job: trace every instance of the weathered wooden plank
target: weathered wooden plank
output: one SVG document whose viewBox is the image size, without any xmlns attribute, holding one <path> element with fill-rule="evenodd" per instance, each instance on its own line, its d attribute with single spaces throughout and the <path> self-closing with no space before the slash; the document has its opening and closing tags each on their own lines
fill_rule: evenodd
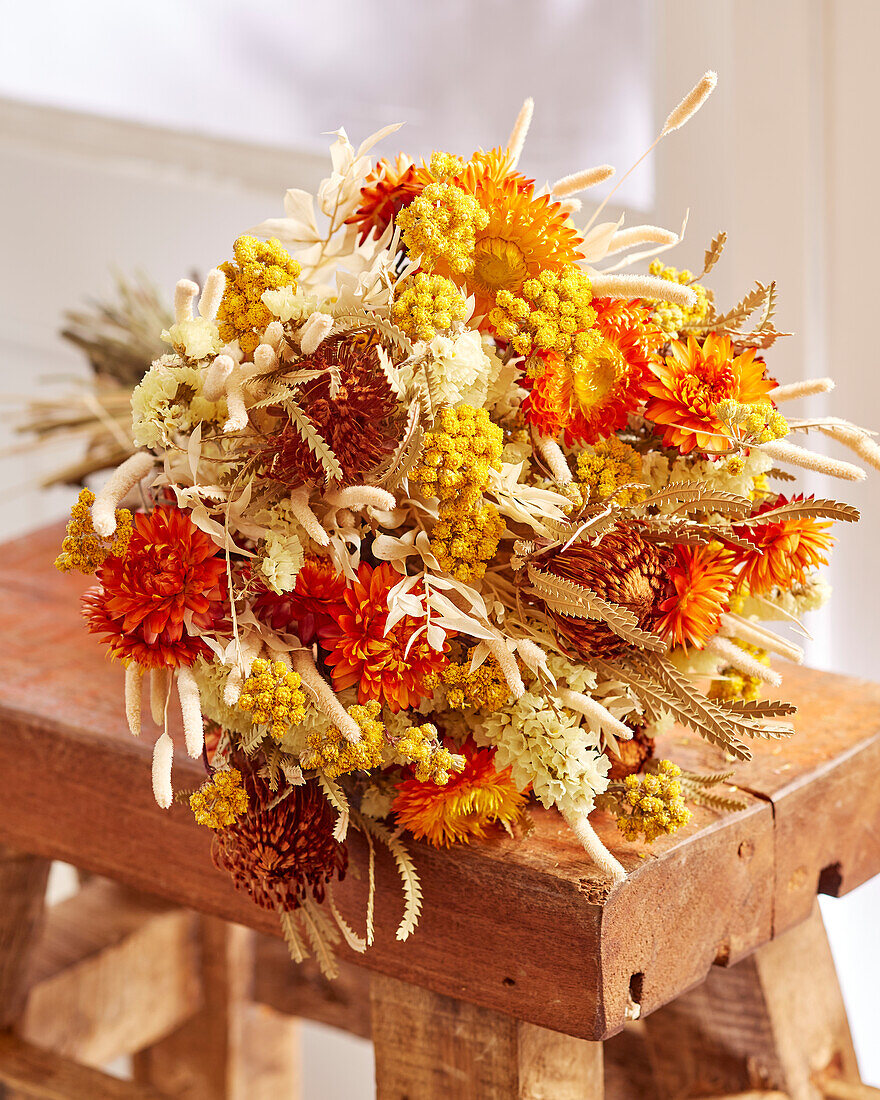
<svg viewBox="0 0 880 1100">
<path fill-rule="evenodd" d="M 422 926 L 406 944 L 393 939 L 400 907 L 393 866 L 380 859 L 379 937 L 373 951 L 352 961 L 463 1000 L 589 1039 L 602 1038 L 622 1028 L 631 997 L 647 1012 L 701 981 L 714 962 L 734 961 L 772 937 L 775 919 L 784 924 L 783 879 L 775 865 L 804 858 L 815 893 L 814 865 L 839 861 L 844 869 L 841 890 L 880 868 L 880 850 L 865 838 L 880 831 L 880 806 L 864 801 L 859 829 L 791 828 L 780 845 L 764 776 L 780 767 L 779 744 L 757 743 L 755 761 L 746 776 L 756 794 L 746 811 L 722 819 L 703 809 L 676 837 L 660 839 L 652 850 L 620 840 L 612 821 L 599 816 L 596 827 L 631 873 L 625 883 L 610 892 L 557 815 L 538 812 L 536 833 L 523 842 L 504 839 L 450 853 L 412 844 L 426 894 Z M 0 589 L 13 643 L 0 656 L 0 837 L 42 855 L 61 858 L 183 904 L 275 934 L 274 916 L 254 908 L 209 862 L 210 837 L 181 806 L 160 812 L 151 801 L 148 744 L 138 744 L 124 732 L 120 670 L 103 659 L 97 643 L 83 635 L 77 609 L 78 580 L 51 572 L 57 529 L 0 549 Z M 793 669 L 784 686 L 790 697 L 807 699 L 798 737 L 784 745 L 787 791 L 822 781 L 842 791 L 880 751 L 880 689 L 837 678 Z M 696 738 L 675 734 L 660 751 L 716 767 L 720 761 Z M 837 737 L 817 749 L 810 747 L 825 688 L 834 699 Z M 356 923 L 363 918 L 364 884 L 351 875 L 341 890 L 343 910 Z M 174 774 L 180 787 L 199 782 L 198 765 L 178 759 Z M 448 963 L 468 943 L 468 973 Z M 821 833 L 832 833 L 831 851 L 813 851 Z M 47 651 L 59 661 L 50 678 L 44 674 Z M 355 842 L 352 862 L 362 858 Z"/>
<path fill-rule="evenodd" d="M 9 1033 L 0 1032 L 0 1083 L 16 1091 L 16 1095 L 34 1100 L 168 1100 L 154 1089 L 112 1077 L 93 1068 L 84 1066 L 54 1053 L 40 1049 Z"/>
<path fill-rule="evenodd" d="M 199 918 L 192 912 L 144 895 L 136 895 L 109 881 L 93 877 L 79 893 L 47 910 L 44 926 L 35 947 L 27 977 L 28 993 L 25 1008 L 15 1025 L 15 1032 L 29 1043 L 98 1068 L 157 1041 L 197 1011 L 201 994 L 196 936 Z"/>
<path fill-rule="evenodd" d="M 372 986 L 372 1026 L 376 1063 L 377 1100 L 583 1100 L 603 1100 L 602 1045 L 550 1031 L 474 1005 L 428 991 L 393 978 L 374 976 Z"/>
<path fill-rule="evenodd" d="M 326 979 L 313 959 L 298 965 L 291 965 L 286 945 L 278 939 L 258 935 L 255 944 L 255 967 L 252 994 L 254 1001 L 284 1014 L 318 1022 L 367 1039 L 371 1038 L 370 1005 L 370 975 L 368 971 L 345 961 L 341 962 L 339 976 L 332 980 Z"/>
<path fill-rule="evenodd" d="M 668 1100 L 690 1095 L 734 1093 L 750 1089 L 777 1089 L 795 1100 L 822 1100 L 822 1091 L 816 1083 L 817 1075 L 828 1070 L 834 1079 L 857 1084 L 859 1075 L 843 1002 L 816 900 L 810 917 L 729 969 L 716 968 L 702 985 L 644 1020 L 648 1049 L 661 1099 Z"/>
<path fill-rule="evenodd" d="M 36 942 L 44 907 L 45 892 L 49 869 L 49 862 L 5 845 L 0 845 L 0 1027 L 8 1027 L 18 1016 L 23 1008 L 27 985 L 27 967 Z"/>
</svg>

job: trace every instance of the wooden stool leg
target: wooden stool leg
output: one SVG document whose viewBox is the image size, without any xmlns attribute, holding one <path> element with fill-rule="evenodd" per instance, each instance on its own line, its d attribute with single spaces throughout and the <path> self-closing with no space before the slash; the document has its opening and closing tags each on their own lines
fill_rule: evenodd
<svg viewBox="0 0 880 1100">
<path fill-rule="evenodd" d="M 602 1046 L 548 1030 L 384 976 L 373 975 L 371 983 L 372 1029 L 376 1061 L 377 1100 L 601 1100 L 603 1093 Z"/>
<path fill-rule="evenodd" d="M 46 886 L 50 865 L 49 861 L 25 854 L 0 844 L 0 1029 L 7 1028 L 15 1021 L 23 1007 L 26 994 L 25 977 L 31 949 L 35 942 L 43 911 Z"/>
<path fill-rule="evenodd" d="M 253 934 L 247 929 L 212 918 L 201 918 L 201 962 L 203 1005 L 188 1021 L 164 1039 L 134 1056 L 133 1064 L 135 1081 L 153 1086 L 167 1096 L 189 1100 L 296 1100 L 299 1093 L 298 1021 L 249 1002 L 253 973 Z"/>
<path fill-rule="evenodd" d="M 703 985 L 645 1018 L 644 1025 L 659 1094 L 662 1100 L 685 1097 L 719 1096 L 754 1089 L 778 1090 L 794 1100 L 822 1100 L 823 1093 L 814 1080 L 823 1071 L 841 1081 L 858 1083 L 859 1076 L 843 1002 L 818 906 L 811 917 L 731 968 L 714 967 Z"/>
</svg>

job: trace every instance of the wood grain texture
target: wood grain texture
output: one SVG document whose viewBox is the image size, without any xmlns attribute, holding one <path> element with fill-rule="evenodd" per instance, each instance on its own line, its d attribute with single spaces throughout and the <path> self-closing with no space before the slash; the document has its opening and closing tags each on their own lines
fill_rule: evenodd
<svg viewBox="0 0 880 1100">
<path fill-rule="evenodd" d="M 754 1089 L 778 1090 L 794 1100 L 822 1100 L 823 1093 L 816 1083 L 816 1076 L 827 1070 L 836 1079 L 857 1084 L 859 1075 L 840 990 L 816 901 L 810 917 L 732 968 L 714 970 L 703 984 L 644 1020 L 649 1054 L 661 1100 L 707 1095 L 722 1095 Z"/>
<path fill-rule="evenodd" d="M 436 994 L 393 978 L 374 975 L 371 993 L 373 1038 L 376 1062 L 377 1100 L 603 1100 L 602 1045 L 562 1035 L 462 1001 Z"/>
<path fill-rule="evenodd" d="M 200 1009 L 173 1032 L 136 1055 L 133 1061 L 134 1080 L 156 1087 L 166 1096 L 190 1100 L 246 1100 L 249 1081 L 245 1066 L 245 1027 L 244 1008 L 251 981 L 252 963 L 251 933 L 247 929 L 205 916 L 200 923 L 200 971 L 202 998 Z"/>
<path fill-rule="evenodd" d="M 27 985 L 27 967 L 36 942 L 43 913 L 49 862 L 19 850 L 0 844 L 0 1027 L 6 1028 L 18 1017 L 24 1005 Z"/>
<path fill-rule="evenodd" d="M 144 895 L 135 895 L 116 884 L 94 877 L 78 894 L 48 909 L 42 931 L 36 943 L 27 977 L 28 994 L 25 1008 L 15 1025 L 15 1032 L 29 1043 L 98 1068 L 157 1041 L 194 1013 L 201 995 L 196 937 L 198 920 L 194 913 Z"/>
<path fill-rule="evenodd" d="M 34 1046 L 11 1034 L 0 1032 L 0 1083 L 15 1091 L 16 1097 L 26 1097 L 30 1100 L 163 1100 L 162 1094 L 151 1088 L 109 1076 L 93 1068 L 84 1066 L 56 1054 Z"/>
<path fill-rule="evenodd" d="M 799 735 L 791 743 L 756 742 L 754 763 L 741 773 L 749 792 L 747 810 L 724 818 L 701 808 L 683 831 L 650 847 L 621 840 L 612 819 L 595 814 L 596 829 L 630 873 L 626 881 L 610 890 L 555 812 L 537 812 L 535 834 L 520 842 L 500 836 L 486 844 L 445 852 L 411 842 L 424 890 L 424 914 L 418 932 L 402 945 L 393 938 L 402 906 L 392 861 L 380 856 L 376 946 L 364 957 L 348 956 L 351 962 L 544 1026 L 596 1041 L 622 1029 L 633 987 L 646 1014 L 703 980 L 714 962 L 731 964 L 771 938 L 776 927 L 807 916 L 823 869 L 840 862 L 842 891 L 880 870 L 880 804 L 871 800 L 867 779 L 880 765 L 880 687 L 792 668 L 786 671 L 785 694 L 800 703 Z M 123 711 L 121 669 L 106 660 L 97 641 L 85 635 L 77 610 L 81 579 L 61 576 L 50 568 L 61 532 L 56 528 L 0 548 L 0 583 L 9 644 L 0 655 L 0 838 L 42 856 L 60 858 L 184 905 L 278 935 L 274 916 L 255 908 L 210 862 L 211 837 L 181 805 L 161 812 L 152 801 L 149 778 L 152 733 L 147 723 L 140 742 L 127 735 Z M 723 761 L 696 737 L 677 732 L 659 746 L 664 755 L 717 770 Z M 357 927 L 363 922 L 364 879 L 351 873 L 340 891 L 341 909 Z M 201 780 L 200 764 L 178 757 L 174 777 L 177 788 L 193 786 Z M 351 850 L 353 867 L 363 866 L 363 851 L 356 840 Z M 467 944 L 468 969 L 449 966 Z M 858 814 L 843 797 L 849 789 L 859 792 Z M 828 796 L 810 801 L 812 784 Z M 47 652 L 55 663 L 47 677 Z"/>
</svg>

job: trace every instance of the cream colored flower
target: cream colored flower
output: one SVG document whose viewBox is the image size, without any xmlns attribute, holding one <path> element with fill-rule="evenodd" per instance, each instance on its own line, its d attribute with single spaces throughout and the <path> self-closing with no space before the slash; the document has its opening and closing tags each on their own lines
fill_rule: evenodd
<svg viewBox="0 0 880 1100">
<path fill-rule="evenodd" d="M 437 401 L 455 406 L 464 402 L 478 408 L 484 404 L 491 379 L 497 374 L 500 362 L 485 352 L 479 332 L 473 329 L 465 329 L 455 337 L 435 336 L 430 342 L 419 342 L 415 347 L 416 355 L 429 354 L 438 387 Z"/>
<path fill-rule="evenodd" d="M 277 319 L 283 322 L 299 323 L 319 309 L 319 302 L 318 298 L 299 289 L 295 289 L 291 286 L 286 286 L 278 289 L 264 291 L 260 298 L 263 303 Z"/>
<path fill-rule="evenodd" d="M 529 690 L 519 699 L 482 718 L 473 731 L 478 744 L 496 746 L 496 768 L 511 767 L 514 781 L 521 789 L 531 783 L 536 796 L 544 806 L 557 805 L 561 810 L 589 813 L 593 806 L 595 797 L 608 787 L 609 759 L 601 752 L 598 731 L 591 730 L 587 719 Z M 548 664 L 556 679 L 572 690 L 589 694 L 595 686 L 595 674 L 582 666 L 576 666 L 555 655 L 549 655 Z"/>
<path fill-rule="evenodd" d="M 263 555 L 260 562 L 260 570 L 264 580 L 270 589 L 277 594 L 293 591 L 297 576 L 304 562 L 303 546 L 296 534 L 291 532 L 280 533 L 270 530 L 264 541 Z"/>
<path fill-rule="evenodd" d="M 217 355 L 222 347 L 218 326 L 212 319 L 198 317 L 176 322 L 161 334 L 162 339 L 171 344 L 177 353 L 192 361 L 199 361 Z"/>
<path fill-rule="evenodd" d="M 225 397 L 214 403 L 201 396 L 204 374 L 199 368 L 185 364 L 177 356 L 167 355 L 156 360 L 132 394 L 131 401 L 133 439 L 137 446 L 155 447 L 167 443 L 173 434 L 190 432 L 200 423 L 223 423 L 228 415 Z"/>
</svg>

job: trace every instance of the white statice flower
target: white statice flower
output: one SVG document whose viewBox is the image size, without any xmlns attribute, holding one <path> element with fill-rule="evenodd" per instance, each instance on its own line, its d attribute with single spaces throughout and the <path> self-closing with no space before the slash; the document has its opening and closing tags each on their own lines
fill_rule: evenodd
<svg viewBox="0 0 880 1100">
<path fill-rule="evenodd" d="M 172 345 L 177 353 L 192 361 L 199 361 L 218 355 L 223 345 L 216 322 L 208 318 L 198 317 L 176 322 L 161 334 L 161 338 Z"/>
<path fill-rule="evenodd" d="M 289 285 L 278 289 L 266 290 L 261 296 L 261 301 L 280 322 L 298 324 L 304 320 L 319 309 L 319 299 L 297 287 L 296 289 Z"/>
<path fill-rule="evenodd" d="M 296 582 L 296 578 L 304 562 L 304 553 L 302 544 L 296 533 L 270 531 L 265 538 L 260 563 L 260 570 L 265 582 L 272 591 L 278 594 L 292 591 Z"/>
<path fill-rule="evenodd" d="M 746 596 L 738 612 L 743 616 L 766 621 L 780 620 L 788 621 L 793 617 L 798 618 L 809 612 L 818 610 L 824 606 L 830 598 L 833 589 L 823 575 L 817 573 L 800 584 L 796 584 L 790 591 L 775 590 L 770 594 L 759 597 Z"/>
<path fill-rule="evenodd" d="M 707 490 L 719 490 L 747 497 L 753 492 L 756 480 L 768 472 L 773 465 L 773 460 L 761 450 L 752 447 L 748 455 L 737 455 L 715 460 L 709 459 L 696 460 L 679 455 L 672 461 L 662 453 L 650 450 L 642 458 L 642 477 L 655 493 L 670 484 L 686 482 L 698 483 Z M 677 505 L 672 502 L 666 507 L 673 508 Z"/>
<path fill-rule="evenodd" d="M 138 447 L 154 447 L 166 444 L 175 433 L 189 433 L 199 424 L 224 423 L 228 415 L 225 396 L 214 402 L 201 396 L 205 373 L 197 367 L 188 365 L 175 355 L 165 355 L 156 360 L 133 392 L 131 399 L 133 440 Z"/>
</svg>

